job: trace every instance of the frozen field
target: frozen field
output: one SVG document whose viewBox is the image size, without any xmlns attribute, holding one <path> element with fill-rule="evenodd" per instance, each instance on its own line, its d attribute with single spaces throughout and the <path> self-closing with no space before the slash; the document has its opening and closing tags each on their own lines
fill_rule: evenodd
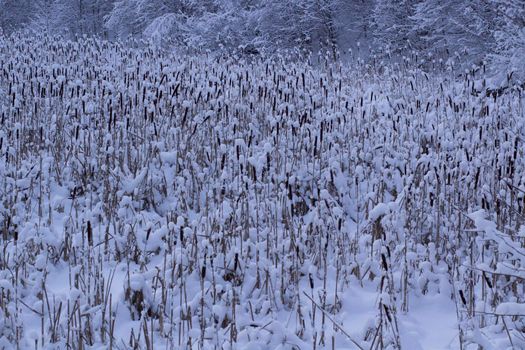
<svg viewBox="0 0 525 350">
<path fill-rule="evenodd" d="M 284 56 L 270 59 L 200 56 L 190 57 L 167 54 L 148 46 L 137 48 L 90 39 L 74 42 L 47 37 L 0 36 L 0 349 L 480 349 L 525 349 L 525 225 L 525 94 L 518 88 L 487 92 L 482 68 L 458 75 L 423 73 L 408 59 L 398 65 L 339 64 L 323 58 L 300 59 Z"/>
</svg>

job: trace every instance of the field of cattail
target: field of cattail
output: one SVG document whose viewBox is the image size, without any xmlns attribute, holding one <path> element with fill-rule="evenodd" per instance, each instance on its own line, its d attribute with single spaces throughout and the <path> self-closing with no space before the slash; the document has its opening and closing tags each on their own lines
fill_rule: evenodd
<svg viewBox="0 0 525 350">
<path fill-rule="evenodd" d="M 483 66 L 458 74 L 446 68 L 424 73 L 413 57 L 396 64 L 339 63 L 325 58 L 177 56 L 148 45 L 110 43 L 95 39 L 63 40 L 57 37 L 0 36 L 0 349 L 525 349 L 525 95 L 518 87 L 487 91 Z"/>
</svg>

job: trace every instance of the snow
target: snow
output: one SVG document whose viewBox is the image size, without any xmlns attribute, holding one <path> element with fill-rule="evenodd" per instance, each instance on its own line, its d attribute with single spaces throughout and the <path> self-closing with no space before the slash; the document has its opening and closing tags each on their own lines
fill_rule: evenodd
<svg viewBox="0 0 525 350">
<path fill-rule="evenodd" d="M 246 61 L 229 57 L 183 56 L 150 46 L 133 48 L 89 38 L 71 42 L 58 39 L 35 40 L 30 37 L 0 37 L 0 59 L 10 70 L 0 71 L 0 334 L 0 348 L 63 348 L 114 348 L 249 349 L 475 349 L 477 344 L 494 349 L 523 348 L 525 255 L 523 249 L 524 123 L 523 96 L 514 90 L 496 98 L 472 94 L 473 77 L 457 80 L 399 65 L 384 68 L 397 79 L 387 79 L 373 67 L 340 65 L 330 61 L 315 65 L 286 56 Z"/>
<path fill-rule="evenodd" d="M 496 313 L 502 315 L 525 315 L 525 304 L 519 303 L 505 302 L 499 304 L 496 309 Z"/>
<path fill-rule="evenodd" d="M 442 295 L 436 295 L 415 299 L 408 313 L 400 318 L 403 331 L 401 333 L 406 335 L 406 340 L 408 343 L 403 344 L 403 348 L 412 349 L 436 350 L 443 349 L 457 349 L 459 345 L 458 331 L 459 331 L 455 305 L 450 299 Z"/>
</svg>

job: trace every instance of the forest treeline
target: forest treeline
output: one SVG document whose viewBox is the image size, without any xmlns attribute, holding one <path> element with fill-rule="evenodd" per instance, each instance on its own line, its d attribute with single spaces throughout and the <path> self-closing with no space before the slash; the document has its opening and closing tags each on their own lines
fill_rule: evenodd
<svg viewBox="0 0 525 350">
<path fill-rule="evenodd" d="M 459 2 L 450 0 L 377 0 L 373 1 L 353 0 L 164 0 L 0 0 L 0 26 L 5 34 L 22 29 L 69 36 L 94 35 L 107 39 L 122 39 L 130 37 L 151 38 L 168 47 L 187 52 L 204 51 L 241 51 L 247 53 L 273 52 L 277 49 L 301 49 L 309 51 L 327 50 L 331 52 L 378 52 L 386 56 L 393 54 L 417 53 L 422 61 L 444 61 L 461 56 L 460 62 L 470 65 L 487 61 L 507 73 L 525 71 L 522 61 L 525 56 L 525 0 L 468 0 Z"/>
</svg>

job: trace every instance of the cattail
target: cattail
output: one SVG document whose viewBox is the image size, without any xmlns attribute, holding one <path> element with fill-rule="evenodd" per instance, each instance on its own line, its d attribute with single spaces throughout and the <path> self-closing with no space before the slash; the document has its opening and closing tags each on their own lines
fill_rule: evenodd
<svg viewBox="0 0 525 350">
<path fill-rule="evenodd" d="M 467 306 L 467 303 L 463 290 L 459 290 L 460 297 L 462 302 L 464 306 Z"/>
<path fill-rule="evenodd" d="M 492 290 L 492 287 L 493 289 L 492 284 L 490 280 L 485 273 L 484 271 L 483 274 L 482 272 L 484 278 L 486 282 L 490 289 L 491 288 Z"/>
<path fill-rule="evenodd" d="M 388 266 L 386 258 L 384 254 L 381 254 L 382 264 L 385 271 L 388 271 Z"/>
<path fill-rule="evenodd" d="M 392 318 L 389 311 L 388 307 L 384 304 L 382 304 L 383 308 L 384 308 L 385 314 L 386 315 L 389 322 L 392 323 Z"/>
<path fill-rule="evenodd" d="M 87 232 L 88 244 L 91 248 L 93 245 L 93 234 L 92 230 L 91 223 L 89 220 L 87 223 Z"/>
</svg>

